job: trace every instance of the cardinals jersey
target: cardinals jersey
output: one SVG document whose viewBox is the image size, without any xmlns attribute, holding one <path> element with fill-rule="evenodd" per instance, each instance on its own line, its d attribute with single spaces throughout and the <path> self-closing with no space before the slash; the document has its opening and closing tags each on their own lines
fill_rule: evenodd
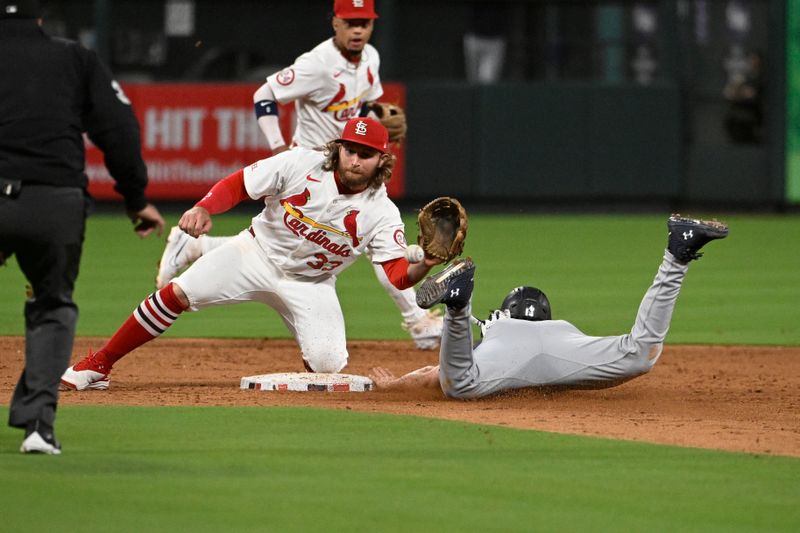
<svg viewBox="0 0 800 533">
<path fill-rule="evenodd" d="M 278 102 L 282 104 L 295 101 L 297 120 L 293 141 L 296 145 L 309 148 L 320 146 L 338 137 L 346 121 L 359 115 L 363 102 L 376 100 L 384 93 L 379 76 L 380 57 L 376 49 L 368 43 L 363 49 L 360 62 L 356 64 L 347 61 L 330 38 L 298 57 L 294 64 L 268 77 L 267 81 Z"/>
<path fill-rule="evenodd" d="M 363 253 L 373 262 L 378 263 L 404 257 L 406 243 L 403 224 L 398 209 L 388 197 L 385 187 L 370 189 L 354 194 L 339 194 L 333 172 L 321 170 L 325 157 L 322 152 L 299 147 L 257 162 L 244 169 L 244 184 L 249 196 L 254 199 L 263 199 L 266 208 L 251 221 L 256 239 L 275 264 L 287 272 L 310 277 L 335 275 L 342 271 Z"/>
</svg>

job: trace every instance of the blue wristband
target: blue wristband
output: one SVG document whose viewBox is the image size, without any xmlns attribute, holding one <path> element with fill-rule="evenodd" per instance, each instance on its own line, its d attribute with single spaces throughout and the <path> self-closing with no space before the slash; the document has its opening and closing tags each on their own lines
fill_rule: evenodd
<svg viewBox="0 0 800 533">
<path fill-rule="evenodd" d="M 272 100 L 262 100 L 255 103 L 255 112 L 257 119 L 263 116 L 273 115 L 278 116 L 278 106 L 276 102 Z"/>
</svg>

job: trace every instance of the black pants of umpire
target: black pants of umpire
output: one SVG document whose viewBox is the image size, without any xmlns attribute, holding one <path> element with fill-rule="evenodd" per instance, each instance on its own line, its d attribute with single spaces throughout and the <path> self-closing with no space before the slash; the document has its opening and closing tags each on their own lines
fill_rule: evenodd
<svg viewBox="0 0 800 533">
<path fill-rule="evenodd" d="M 85 227 L 90 201 L 81 189 L 23 184 L 17 196 L 0 195 L 0 252 L 7 263 L 13 254 L 33 290 L 24 305 L 25 325 L 25 365 L 12 397 L 9 416 L 9 426 L 23 428 L 39 421 L 53 427 L 57 405 L 60 377 L 69 365 L 73 346 L 78 310 L 72 299 L 75 282 L 78 274 Z M 20 286 L 19 293 L 23 296 L 25 288 Z"/>
</svg>

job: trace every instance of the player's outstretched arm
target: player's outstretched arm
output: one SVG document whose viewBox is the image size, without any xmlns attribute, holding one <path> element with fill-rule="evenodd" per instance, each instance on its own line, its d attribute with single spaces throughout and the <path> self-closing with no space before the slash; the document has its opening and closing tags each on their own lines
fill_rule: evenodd
<svg viewBox="0 0 800 533">
<path fill-rule="evenodd" d="M 382 367 L 375 367 L 369 376 L 379 389 L 391 390 L 395 390 L 415 388 L 434 388 L 439 386 L 439 381 L 438 377 L 439 365 L 434 366 L 427 366 L 417 369 L 402 376 L 397 377 L 390 371 Z"/>
<path fill-rule="evenodd" d="M 433 266 L 435 266 L 444 262 L 444 260 L 426 254 L 422 262 L 410 263 L 407 270 L 407 276 L 410 283 L 414 285 L 428 275 Z"/>
<path fill-rule="evenodd" d="M 383 263 L 381 263 L 391 284 L 398 289 L 403 290 L 412 287 L 429 273 L 432 267 L 443 262 L 442 260 L 431 256 L 425 256 L 424 260 L 415 263 L 411 263 L 406 259 L 400 258 Z"/>
</svg>

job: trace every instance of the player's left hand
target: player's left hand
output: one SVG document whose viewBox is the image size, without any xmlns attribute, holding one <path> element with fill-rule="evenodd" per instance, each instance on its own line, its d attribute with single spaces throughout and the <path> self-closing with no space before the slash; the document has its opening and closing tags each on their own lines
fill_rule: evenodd
<svg viewBox="0 0 800 533">
<path fill-rule="evenodd" d="M 484 337 L 488 329 L 502 320 L 510 318 L 510 310 L 495 310 L 490 313 L 488 318 L 480 324 L 481 336 Z"/>
<path fill-rule="evenodd" d="M 180 219 L 178 225 L 184 232 L 195 238 L 208 233 L 211 229 L 213 224 L 209 213 L 204 207 L 194 206 L 183 214 Z"/>
<path fill-rule="evenodd" d="M 390 142 L 399 142 L 405 138 L 407 131 L 407 125 L 406 116 L 404 110 L 398 105 L 386 102 L 372 102 L 367 105 L 370 110 L 378 119 L 387 130 Z"/>
<path fill-rule="evenodd" d="M 419 212 L 417 218 L 418 233 L 417 244 L 423 248 L 426 256 L 437 257 L 447 263 L 462 253 L 467 235 L 468 219 L 466 211 L 458 200 L 452 197 L 439 197 L 427 203 Z"/>
<path fill-rule="evenodd" d="M 417 369 L 402 376 L 397 377 L 390 371 L 382 367 L 375 367 L 369 375 L 375 384 L 379 389 L 387 389 L 434 388 L 439 386 L 438 372 L 439 368 L 436 364 L 435 366 L 427 366 Z"/>
<path fill-rule="evenodd" d="M 375 367 L 368 376 L 375 384 L 379 388 L 385 389 L 388 388 L 392 388 L 392 386 L 397 380 L 396 376 L 389 370 L 383 367 Z"/>
<path fill-rule="evenodd" d="M 425 253 L 423 262 L 426 267 L 431 268 L 437 265 L 442 264 L 446 261 L 444 259 L 433 256 Z"/>
</svg>

